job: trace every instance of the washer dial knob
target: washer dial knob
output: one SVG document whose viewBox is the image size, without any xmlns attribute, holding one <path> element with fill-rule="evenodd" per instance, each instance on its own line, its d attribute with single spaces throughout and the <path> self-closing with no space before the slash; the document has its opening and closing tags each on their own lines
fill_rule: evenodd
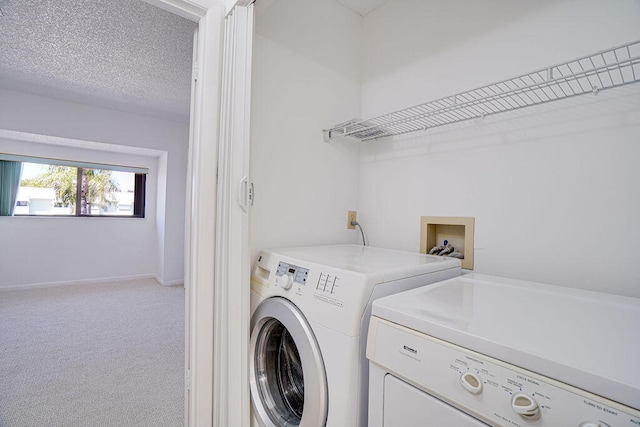
<svg viewBox="0 0 640 427">
<path fill-rule="evenodd" d="M 537 402 L 530 396 L 524 393 L 516 393 L 513 397 L 511 402 L 513 410 L 524 418 L 534 420 L 540 418 L 540 408 Z"/>
<path fill-rule="evenodd" d="M 465 372 L 460 376 L 460 381 L 463 387 L 468 391 L 473 394 L 480 394 L 482 391 L 482 382 L 480 378 L 475 374 L 471 372 Z"/>
<path fill-rule="evenodd" d="M 285 290 L 286 290 L 290 289 L 293 283 L 293 281 L 292 277 L 286 274 L 281 275 L 283 276 L 278 276 L 276 281 L 277 285 Z"/>
</svg>

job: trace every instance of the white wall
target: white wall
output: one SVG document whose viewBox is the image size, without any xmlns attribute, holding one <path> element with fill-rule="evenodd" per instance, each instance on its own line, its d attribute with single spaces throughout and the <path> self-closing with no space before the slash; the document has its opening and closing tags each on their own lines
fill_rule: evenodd
<svg viewBox="0 0 640 427">
<path fill-rule="evenodd" d="M 87 161 L 125 163 L 148 162 L 150 169 L 150 183 L 147 188 L 147 210 L 145 219 L 86 218 L 0 218 L 0 272 L 0 286 L 36 284 L 77 280 L 98 280 L 103 278 L 142 275 L 155 275 L 164 283 L 182 283 L 183 277 L 184 216 L 188 138 L 188 124 L 64 101 L 8 90 L 0 89 L 0 129 L 147 149 L 158 150 L 158 157 L 142 157 L 138 159 L 129 154 L 106 153 L 93 150 L 72 150 L 38 143 L 28 148 L 23 142 L 18 148 L 28 151 L 31 155 L 50 156 L 83 156 Z M 166 189 L 166 204 L 157 205 L 158 177 Z M 0 141 L 0 149 L 11 148 L 8 141 Z"/>
<path fill-rule="evenodd" d="M 250 236 L 253 262 L 259 250 L 274 247 L 357 242 L 360 238 L 357 231 L 346 229 L 347 210 L 356 208 L 358 172 L 357 144 L 324 144 L 321 130 L 342 121 L 359 115 L 360 39 L 362 19 L 332 0 L 264 0 L 256 3 L 256 35 L 254 43 L 252 103 L 251 171 L 256 193 L 254 205 L 250 212 Z"/>
<path fill-rule="evenodd" d="M 362 145 L 359 179 L 358 218 L 368 232 L 371 244 L 414 251 L 419 249 L 419 218 L 423 215 L 475 216 L 475 271 L 575 287 L 640 296 L 640 254 L 635 245 L 640 239 L 640 210 L 638 162 L 640 158 L 640 87 L 629 86 L 590 96 L 563 101 L 453 126 Z M 419 0 L 394 0 L 364 18 L 363 49 L 362 111 L 365 118 L 430 101 L 640 38 L 640 3 L 634 0 L 617 1 L 615 6 L 595 0 L 520 2 L 491 0 L 426 2 Z"/>
</svg>

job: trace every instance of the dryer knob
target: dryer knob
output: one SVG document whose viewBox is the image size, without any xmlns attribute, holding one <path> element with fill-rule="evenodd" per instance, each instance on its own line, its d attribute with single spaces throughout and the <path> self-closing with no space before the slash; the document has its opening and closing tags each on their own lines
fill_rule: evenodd
<svg viewBox="0 0 640 427">
<path fill-rule="evenodd" d="M 476 374 L 469 372 L 465 372 L 460 376 L 460 381 L 463 387 L 468 391 L 473 394 L 480 394 L 482 391 L 482 382 L 480 378 Z"/>
<path fill-rule="evenodd" d="M 512 401 L 512 408 L 516 413 L 520 415 L 524 418 L 534 420 L 540 418 L 540 408 L 537 402 L 530 396 L 524 393 L 518 393 L 513 396 Z"/>
<path fill-rule="evenodd" d="M 283 275 L 278 277 L 277 280 L 277 285 L 285 290 L 287 290 L 291 288 L 293 282 L 292 277 L 286 274 Z"/>
</svg>

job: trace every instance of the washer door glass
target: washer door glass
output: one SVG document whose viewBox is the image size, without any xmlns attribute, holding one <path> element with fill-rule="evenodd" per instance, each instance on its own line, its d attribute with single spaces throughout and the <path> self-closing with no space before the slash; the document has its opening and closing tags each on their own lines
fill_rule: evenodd
<svg viewBox="0 0 640 427">
<path fill-rule="evenodd" d="M 264 386 L 259 388 L 262 400 L 271 400 L 274 404 L 272 417 L 287 424 L 299 425 L 303 413 L 304 397 L 304 377 L 299 353 L 291 335 L 281 322 L 275 319 L 271 319 L 265 323 L 258 339 L 257 348 L 261 356 L 256 359 L 256 374 Z"/>
<path fill-rule="evenodd" d="M 276 426 L 324 425 L 327 411 L 326 380 L 324 368 L 320 352 L 310 327 L 298 309 L 287 300 L 280 298 L 271 298 L 263 302 L 258 308 L 252 319 L 252 330 L 251 344 L 252 356 L 250 373 L 253 405 L 256 417 L 263 425 Z"/>
</svg>

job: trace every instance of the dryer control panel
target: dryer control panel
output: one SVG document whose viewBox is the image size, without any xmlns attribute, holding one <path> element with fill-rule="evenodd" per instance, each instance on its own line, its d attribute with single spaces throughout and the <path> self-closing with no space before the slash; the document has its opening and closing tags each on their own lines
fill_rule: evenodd
<svg viewBox="0 0 640 427">
<path fill-rule="evenodd" d="M 371 361 L 385 368 L 387 372 L 410 383 L 426 393 L 448 403 L 462 411 L 492 425 L 518 427 L 532 426 L 603 427 L 632 427 L 640 425 L 640 411 L 538 374 L 395 324 L 373 316 L 371 320 L 367 350 L 367 356 Z"/>
</svg>

